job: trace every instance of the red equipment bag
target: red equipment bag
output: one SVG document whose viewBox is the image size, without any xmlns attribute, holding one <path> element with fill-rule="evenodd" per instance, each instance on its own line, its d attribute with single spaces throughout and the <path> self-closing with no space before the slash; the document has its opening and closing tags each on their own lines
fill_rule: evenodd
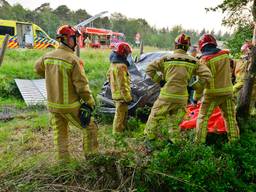
<svg viewBox="0 0 256 192">
<path fill-rule="evenodd" d="M 227 128 L 223 117 L 221 111 L 219 107 L 216 107 L 213 112 L 209 119 L 208 124 L 208 133 L 216 133 L 216 132 L 220 134 L 222 133 L 226 133 L 227 132 Z M 187 113 L 182 123 L 179 125 L 181 129 L 191 129 L 196 127 L 196 123 L 199 112 L 199 111 L 201 104 L 201 103 L 194 106 L 193 105 L 189 105 L 187 108 Z"/>
</svg>

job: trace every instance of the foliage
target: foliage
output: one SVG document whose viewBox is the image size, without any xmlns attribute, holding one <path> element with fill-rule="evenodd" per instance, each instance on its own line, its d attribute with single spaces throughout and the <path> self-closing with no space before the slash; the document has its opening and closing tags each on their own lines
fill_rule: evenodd
<svg viewBox="0 0 256 192">
<path fill-rule="evenodd" d="M 7 130 L 1 133 L 0 141 L 0 145 L 4 146 L 0 166 L 1 175 L 0 176 L 0 188 L 4 190 L 15 191 L 93 191 L 97 190 L 130 191 L 134 190 L 141 191 L 236 191 L 255 191 L 256 187 L 256 171 L 255 167 L 256 163 L 256 158 L 255 123 L 255 119 L 251 119 L 244 124 L 246 132 L 242 136 L 240 141 L 223 145 L 219 148 L 185 142 L 173 145 L 174 144 L 159 143 L 158 146 L 162 146 L 149 155 L 145 155 L 139 149 L 143 144 L 138 137 L 131 138 L 131 131 L 126 131 L 125 135 L 112 136 L 108 126 L 100 129 L 100 139 L 106 138 L 100 142 L 103 150 L 97 155 L 89 155 L 84 158 L 78 157 L 65 164 L 55 162 L 49 149 L 52 145 L 43 146 L 50 138 L 46 141 L 40 140 L 50 133 L 45 120 L 40 130 L 37 125 L 24 120 L 1 124 L 1 129 Z M 73 138 L 80 137 L 72 127 L 71 132 L 71 147 L 74 151 L 77 147 L 76 141 Z M 20 137 L 16 137 L 11 133 L 17 130 L 24 131 L 23 141 Z M 37 113 L 31 113 L 26 117 L 40 121 L 43 117 L 35 115 Z M 13 124 L 11 131 L 7 132 L 8 124 Z M 6 148 L 8 141 L 12 141 Z M 22 129 L 21 124 L 27 127 Z M 139 130 L 133 130 L 132 132 L 136 132 Z M 33 130 L 33 134 L 29 133 Z M 108 151 L 112 147 L 112 151 Z"/>
<path fill-rule="evenodd" d="M 228 15 L 223 19 L 223 23 L 226 25 L 231 26 L 237 25 L 235 26 L 242 26 L 250 24 L 252 22 L 251 11 L 252 0 L 222 0 L 224 1 L 215 7 L 207 8 L 205 9 L 208 11 L 215 11 L 220 10 Z"/>
<path fill-rule="evenodd" d="M 256 15 L 255 5 L 256 1 L 250 0 L 223 0 L 220 4 L 214 7 L 208 8 L 206 8 L 206 10 L 211 11 L 215 11 L 220 10 L 227 15 L 223 20 L 223 24 L 234 28 L 235 30 L 232 36 L 228 39 L 227 44 L 228 48 L 230 49 L 232 53 L 235 57 L 239 57 L 240 55 L 240 49 L 243 44 L 246 41 L 244 40 L 248 40 L 252 39 L 253 29 L 254 26 L 252 24 L 253 20 L 255 20 L 255 13 Z"/>
<path fill-rule="evenodd" d="M 251 26 L 249 25 L 243 27 L 241 26 L 238 27 L 238 28 L 227 42 L 226 44 L 229 48 L 234 56 L 234 57 L 239 58 L 240 54 L 240 51 L 241 47 L 245 41 L 246 40 L 251 40 L 252 38 L 252 32 L 253 30 Z"/>
<path fill-rule="evenodd" d="M 243 124 L 243 129 L 247 131 L 241 136 L 241 141 L 230 144 L 226 144 L 219 148 L 202 145 L 195 145 L 189 142 L 176 145 L 167 144 L 159 150 L 154 152 L 146 167 L 138 176 L 136 181 L 138 186 L 145 191 L 255 191 L 256 187 L 255 172 L 256 158 L 253 154 L 256 152 L 255 129 L 254 127 L 255 119 L 251 119 Z"/>
</svg>

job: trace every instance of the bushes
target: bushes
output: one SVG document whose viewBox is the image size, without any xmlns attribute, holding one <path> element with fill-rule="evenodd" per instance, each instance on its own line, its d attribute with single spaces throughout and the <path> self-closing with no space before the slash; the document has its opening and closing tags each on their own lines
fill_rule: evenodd
<svg viewBox="0 0 256 192">
<path fill-rule="evenodd" d="M 0 88 L 0 97 L 5 98 L 12 97 L 21 98 L 20 92 L 18 91 L 17 87 L 13 78 L 11 77 L 5 76 L 7 75 L 0 74 L 0 83 L 1 81 Z"/>
<path fill-rule="evenodd" d="M 167 145 L 161 150 L 154 153 L 147 167 L 136 180 L 137 184 L 147 191 L 238 191 L 256 191 L 256 140 L 255 127 L 256 119 L 250 119 L 244 126 L 247 128 L 245 133 L 241 136 L 241 140 L 235 143 L 223 145 L 220 149 L 212 146 L 196 145 L 190 143 L 175 145 Z"/>
<path fill-rule="evenodd" d="M 125 150 L 122 152 L 114 151 L 109 156 L 109 152 L 87 157 L 86 160 L 74 160 L 70 163 L 66 165 L 57 164 L 57 165 L 34 163 L 32 168 L 22 169 L 23 165 L 18 166 L 20 170 L 15 169 L 5 175 L 0 176 L 0 180 L 4 182 L 1 187 L 11 190 L 15 188 L 25 191 L 29 189 L 30 191 L 51 190 L 55 188 L 59 190 L 94 190 L 109 189 L 123 191 L 133 190 L 142 191 L 179 191 L 195 192 L 202 191 L 212 191 L 216 192 L 233 191 L 256 191 L 256 134 L 251 126 L 255 124 L 256 120 L 252 119 L 245 125 L 248 129 L 242 136 L 240 141 L 230 144 L 225 144 L 220 149 L 213 146 L 197 145 L 189 142 L 185 143 L 180 143 L 175 145 L 162 143 L 161 147 L 150 155 L 146 155 L 137 150 L 142 143 L 140 139 L 132 138 L 127 138 L 129 131 L 122 136 L 115 137 L 115 148 Z M 110 137 L 102 145 L 109 145 Z M 134 144 L 134 148 L 132 149 L 130 144 Z M 135 122 L 132 119 L 131 125 Z M 28 166 L 28 162 L 23 164 Z M 128 143 L 129 141 L 134 143 Z"/>
</svg>

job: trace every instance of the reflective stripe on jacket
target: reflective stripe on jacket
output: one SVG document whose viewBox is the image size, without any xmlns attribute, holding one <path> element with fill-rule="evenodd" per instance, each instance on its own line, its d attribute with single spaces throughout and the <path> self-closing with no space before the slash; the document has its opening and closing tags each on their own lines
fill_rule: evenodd
<svg viewBox="0 0 256 192">
<path fill-rule="evenodd" d="M 165 100 L 174 100 L 182 102 L 188 99 L 188 95 L 187 88 L 189 80 L 192 78 L 192 75 L 198 75 L 202 81 L 206 81 L 210 80 L 211 76 L 211 72 L 207 67 L 203 65 L 199 65 L 197 59 L 191 56 L 187 55 L 185 51 L 179 49 L 175 50 L 173 54 L 169 54 L 156 61 L 149 64 L 146 70 L 146 72 L 151 78 L 154 82 L 158 83 L 162 80 L 166 80 L 166 83 L 161 89 L 159 98 Z"/>
<path fill-rule="evenodd" d="M 208 66 L 211 71 L 212 74 L 212 78 L 209 84 L 207 84 L 204 93 L 207 95 L 211 95 L 215 96 L 222 95 L 229 95 L 233 93 L 233 86 L 232 84 L 230 63 L 229 52 L 226 50 L 222 50 L 218 52 L 218 53 L 210 55 L 204 56 L 200 59 L 200 63 L 204 65 Z"/>
<path fill-rule="evenodd" d="M 113 100 L 117 100 L 122 101 L 129 102 L 132 100 L 130 82 L 131 82 L 130 77 L 128 70 L 128 68 L 125 64 L 121 63 L 117 63 L 113 64 L 113 62 L 110 66 L 108 73 L 109 81 L 111 86 L 112 98 Z"/>
<path fill-rule="evenodd" d="M 36 63 L 35 69 L 38 74 L 45 77 L 46 81 L 47 97 L 48 103 L 48 107 L 49 111 L 54 112 L 59 112 L 66 113 L 71 112 L 80 107 L 80 98 L 86 102 L 90 105 L 94 105 L 94 100 L 91 93 L 87 79 L 84 72 L 83 62 L 75 55 L 71 49 L 67 47 L 62 45 L 57 49 L 53 51 L 48 53 L 44 56 L 39 59 Z"/>
</svg>

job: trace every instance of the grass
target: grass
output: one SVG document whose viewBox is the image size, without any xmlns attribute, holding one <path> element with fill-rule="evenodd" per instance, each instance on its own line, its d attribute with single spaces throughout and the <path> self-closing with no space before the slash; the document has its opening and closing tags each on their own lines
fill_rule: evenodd
<svg viewBox="0 0 256 192">
<path fill-rule="evenodd" d="M 14 81 L 15 78 L 27 79 L 31 79 L 40 78 L 34 71 L 34 67 L 36 60 L 45 54 L 48 50 L 19 49 L 18 49 L 16 50 L 7 50 L 6 53 L 3 64 L 0 68 L 0 105 L 3 98 L 10 100 L 10 98 L 14 98 L 21 99 L 21 96 L 18 90 Z M 99 93 L 103 84 L 106 79 L 106 74 L 109 67 L 109 59 L 110 49 L 81 49 L 81 59 L 84 61 L 86 74 L 89 80 L 90 86 L 95 97 Z M 139 50 L 135 48 L 133 55 L 135 57 L 139 54 Z M 148 51 L 156 50 L 155 48 L 145 47 L 145 50 Z"/>
<path fill-rule="evenodd" d="M 46 111 L 36 108 L 27 108 L 14 82 L 14 78 L 31 79 L 41 78 L 34 73 L 34 65 L 36 60 L 47 52 L 47 50 L 32 50 L 19 49 L 15 50 L 7 50 L 4 62 L 0 69 L 0 77 L 1 81 L 0 90 L 0 103 L 1 109 L 8 108 L 9 112 L 15 116 L 13 120 L 5 122 L 0 122 L 0 176 L 7 178 L 7 186 L 12 186 L 12 182 L 16 184 L 11 178 L 17 174 L 26 174 L 32 169 L 42 166 L 46 169 L 44 161 L 55 163 L 54 154 L 52 130 L 48 127 L 48 115 Z M 85 64 L 85 72 L 88 77 L 92 91 L 95 97 L 100 92 L 102 84 L 104 83 L 109 65 L 109 58 L 110 50 L 106 49 L 102 50 L 92 49 L 81 49 L 81 57 Z M 111 154 L 116 150 L 116 146 L 122 148 L 122 142 L 116 143 L 115 138 L 111 137 L 111 125 L 101 125 L 99 143 L 107 143 L 107 145 L 101 145 L 101 151 L 107 151 Z M 70 131 L 70 146 L 74 160 L 79 159 L 83 156 L 81 143 L 82 143 L 81 131 L 72 127 Z M 18 182 L 17 186 L 13 187 L 12 190 L 27 191 L 37 187 L 37 182 L 28 183 Z M 6 183 L 0 183 L 0 188 L 6 189 Z"/>
<path fill-rule="evenodd" d="M 70 127 L 70 149 L 72 156 L 71 162 L 64 164 L 55 160 L 55 153 L 53 143 L 53 132 L 48 123 L 48 114 L 45 108 L 27 108 L 22 100 L 14 83 L 13 78 L 39 78 L 33 71 L 34 62 L 47 51 L 45 50 L 8 50 L 3 65 L 0 69 L 0 109 L 8 107 L 15 116 L 9 121 L 0 121 L 0 192 L 5 191 L 93 191 L 191 191 L 256 191 L 256 131 L 255 127 L 256 121 L 254 117 L 243 124 L 246 131 L 242 136 L 240 141 L 235 143 L 222 145 L 221 147 L 199 145 L 195 145 L 189 141 L 175 145 L 171 145 L 167 143 L 155 143 L 158 148 L 151 155 L 147 155 L 141 151 L 143 144 L 143 131 L 145 124 L 139 121 L 136 117 L 130 118 L 127 129 L 122 135 L 112 136 L 111 117 L 103 117 L 99 124 L 99 133 L 100 153 L 96 155 L 89 155 L 84 157 L 82 150 L 82 132 L 74 127 Z M 104 81 L 106 72 L 109 66 L 108 58 L 110 50 L 103 50 L 87 49 L 81 51 L 81 57 L 85 63 L 85 70 L 90 82 L 90 86 L 95 97 L 99 92 Z M 137 112 L 140 117 L 143 110 Z M 153 49 L 145 48 L 149 51 Z"/>
</svg>

